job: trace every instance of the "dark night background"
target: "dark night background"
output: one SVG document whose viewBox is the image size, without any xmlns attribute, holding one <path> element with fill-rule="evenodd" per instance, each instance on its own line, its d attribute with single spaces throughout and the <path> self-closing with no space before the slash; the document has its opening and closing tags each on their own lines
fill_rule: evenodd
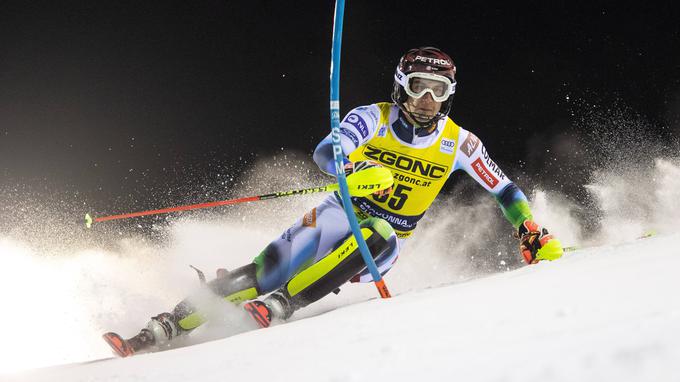
<svg viewBox="0 0 680 382">
<path fill-rule="evenodd" d="M 64 195 L 110 213 L 158 205 L 158 194 L 168 190 L 183 190 L 169 199 L 181 203 L 191 193 L 201 194 L 203 199 L 224 196 L 220 191 L 196 192 L 217 177 L 237 176 L 257 157 L 267 157 L 284 149 L 309 154 L 329 130 L 328 95 L 333 1 L 229 1 L 178 2 L 44 2 L 3 2 L 0 6 L 0 189 L 5 192 Z M 349 0 L 346 9 L 341 72 L 341 113 L 359 105 L 389 100 L 394 66 L 402 53 L 413 46 L 434 45 L 451 54 L 458 67 L 458 89 L 450 117 L 482 138 L 494 158 L 521 186 L 556 184 L 569 195 L 577 192 L 598 152 L 582 152 L 573 137 L 589 136 L 590 125 L 582 121 L 596 108 L 600 117 L 644 121 L 645 133 L 653 140 L 670 143 L 680 135 L 680 11 L 670 2 L 507 2 L 503 4 L 472 2 L 391 2 Z"/>
</svg>

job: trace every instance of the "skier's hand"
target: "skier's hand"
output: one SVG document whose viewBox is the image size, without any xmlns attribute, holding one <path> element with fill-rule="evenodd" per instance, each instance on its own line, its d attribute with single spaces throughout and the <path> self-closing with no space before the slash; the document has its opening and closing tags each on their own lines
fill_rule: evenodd
<svg viewBox="0 0 680 382">
<path fill-rule="evenodd" d="M 382 167 L 381 163 L 369 160 L 364 161 L 350 162 L 345 164 L 344 169 L 345 175 L 348 176 L 354 173 L 359 172 L 366 169 L 374 167 Z M 391 187 L 374 192 L 373 195 L 380 196 L 384 196 L 389 195 L 392 191 L 392 187 Z"/>
<path fill-rule="evenodd" d="M 520 241 L 520 250 L 526 263 L 529 264 L 535 264 L 542 260 L 555 260 L 561 257 L 563 253 L 562 244 L 553 235 L 549 234 L 548 230 L 540 226 L 531 220 L 525 220 L 518 229 L 516 236 Z"/>
</svg>

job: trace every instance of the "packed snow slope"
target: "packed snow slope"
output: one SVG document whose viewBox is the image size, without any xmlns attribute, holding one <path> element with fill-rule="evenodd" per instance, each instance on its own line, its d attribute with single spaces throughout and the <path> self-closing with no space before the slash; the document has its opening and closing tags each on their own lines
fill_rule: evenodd
<svg viewBox="0 0 680 382">
<path fill-rule="evenodd" d="M 670 234 L 613 245 L 588 248 L 567 254 L 559 261 L 547 262 L 457 284 L 403 293 L 388 300 L 373 299 L 341 307 L 266 329 L 249 331 L 226 338 L 153 354 L 142 354 L 126 359 L 112 359 L 93 363 L 65 365 L 4 375 L 4 381 L 161 381 L 168 382 L 205 381 L 356 381 L 379 380 L 391 381 L 436 380 L 501 381 L 680 381 L 680 234 Z"/>
</svg>

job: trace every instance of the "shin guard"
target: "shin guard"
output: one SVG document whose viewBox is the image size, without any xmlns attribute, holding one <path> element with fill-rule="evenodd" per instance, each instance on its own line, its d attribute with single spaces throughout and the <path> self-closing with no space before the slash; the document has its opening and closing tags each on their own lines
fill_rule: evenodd
<svg viewBox="0 0 680 382">
<path fill-rule="evenodd" d="M 288 300 L 290 307 L 289 315 L 296 310 L 318 300 L 337 289 L 366 267 L 354 235 L 349 235 L 326 256 L 322 259 L 299 273 L 294 277 L 282 288 L 278 291 Z M 376 258 L 389 250 L 393 250 L 396 245 L 396 239 L 393 229 L 385 220 L 377 218 L 369 218 L 361 222 L 361 231 L 373 257 Z"/>
</svg>

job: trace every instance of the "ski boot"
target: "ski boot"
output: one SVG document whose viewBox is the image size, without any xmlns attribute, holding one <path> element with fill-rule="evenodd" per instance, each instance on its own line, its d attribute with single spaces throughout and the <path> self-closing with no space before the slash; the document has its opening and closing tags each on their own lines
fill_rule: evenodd
<svg viewBox="0 0 680 382">
<path fill-rule="evenodd" d="M 139 334 L 126 340 L 119 335 L 113 332 L 105 333 L 102 337 L 119 357 L 127 357 L 153 346 L 160 346 L 168 344 L 170 340 L 181 333 L 171 313 L 161 313 L 150 320 L 146 328 L 142 329 Z"/>
<path fill-rule="evenodd" d="M 284 320 L 288 318 L 293 314 L 294 310 L 290 302 L 284 292 L 276 291 L 264 299 L 264 301 L 254 300 L 244 304 L 244 308 L 257 323 L 262 328 L 269 327 L 274 319 Z"/>
</svg>

